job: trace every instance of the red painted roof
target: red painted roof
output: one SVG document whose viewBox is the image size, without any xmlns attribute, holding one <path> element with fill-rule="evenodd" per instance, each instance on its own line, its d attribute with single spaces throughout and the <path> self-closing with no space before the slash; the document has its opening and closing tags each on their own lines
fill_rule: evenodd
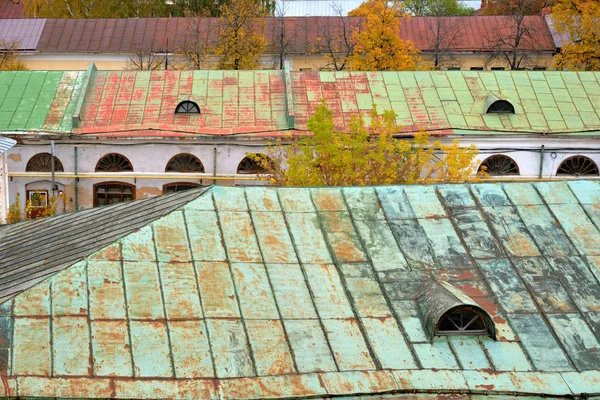
<svg viewBox="0 0 600 400">
<path fill-rule="evenodd" d="M 22 3 L 18 0 L 0 0 L 0 19 L 11 19 L 24 18 L 24 8 Z"/>
<path fill-rule="evenodd" d="M 48 19 L 39 41 L 37 50 L 44 52 L 131 52 L 139 48 L 172 51 L 182 46 L 186 38 L 195 30 L 192 18 L 141 18 L 137 19 L 90 19 L 86 20 Z M 490 41 L 496 32 L 510 33 L 511 17 L 499 16 L 475 16 L 473 17 L 445 17 L 441 19 L 444 26 L 457 27 L 457 33 L 449 48 L 458 51 L 484 51 L 490 47 Z M 289 45 L 286 51 L 302 53 L 314 51 L 313 46 L 326 29 L 332 32 L 340 32 L 344 23 L 351 24 L 354 20 L 350 17 L 304 17 L 290 17 L 285 19 L 285 29 Z M 436 17 L 414 17 L 401 24 L 401 36 L 413 42 L 417 48 L 425 51 L 432 48 L 431 27 Z M 532 43 L 525 43 L 523 49 L 534 48 L 541 51 L 555 51 L 555 46 L 547 24 L 541 16 L 526 16 L 523 23 L 535 34 Z M 279 31 L 280 19 L 270 18 L 267 22 L 266 36 L 269 43 L 274 46 L 274 38 Z M 218 19 L 205 18 L 200 20 L 200 31 L 215 34 Z"/>
</svg>

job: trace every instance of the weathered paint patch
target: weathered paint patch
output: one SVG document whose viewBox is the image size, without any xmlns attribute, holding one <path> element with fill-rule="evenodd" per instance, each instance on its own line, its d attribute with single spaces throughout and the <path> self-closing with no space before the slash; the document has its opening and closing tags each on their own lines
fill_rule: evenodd
<svg viewBox="0 0 600 400">
<path fill-rule="evenodd" d="M 510 201 L 502 189 L 501 185 L 491 184 L 476 184 L 474 185 L 470 185 L 471 191 L 474 196 L 483 207 L 508 206 L 510 205 Z"/>
<path fill-rule="evenodd" d="M 256 211 L 281 211 L 281 209 L 277 195 L 277 191 L 275 188 L 263 187 L 245 187 L 246 198 L 250 209 Z"/>
<path fill-rule="evenodd" d="M 587 393 L 594 393 L 600 385 L 600 371 L 584 371 L 580 372 L 567 372 L 560 374 L 572 392 L 576 394 Z"/>
<path fill-rule="evenodd" d="M 349 262 L 366 261 L 366 256 L 357 233 L 354 229 L 350 215 L 346 212 L 320 212 L 319 215 L 323 224 L 323 228 L 333 253 L 338 262 Z"/>
<path fill-rule="evenodd" d="M 443 268 L 456 269 L 471 268 L 472 264 L 462 244 L 451 223 L 448 219 L 420 219 L 419 224 L 423 229 L 433 250 L 436 261 Z"/>
<path fill-rule="evenodd" d="M 265 268 L 263 264 L 247 264 L 235 263 L 231 265 L 235 285 L 241 307 L 242 314 L 245 319 L 278 319 L 279 317 L 276 304 L 269 283 Z"/>
<path fill-rule="evenodd" d="M 311 188 L 310 191 L 313 202 L 315 206 L 318 211 L 346 211 L 346 209 L 340 188 Z"/>
<path fill-rule="evenodd" d="M 532 184 L 528 183 L 505 183 L 501 185 L 508 196 L 510 200 L 515 206 L 530 205 L 543 205 L 543 201 L 537 192 Z"/>
<path fill-rule="evenodd" d="M 216 213 L 213 211 L 206 211 L 186 210 L 185 215 L 189 240 L 191 247 L 193 259 L 197 261 L 226 261 L 226 256 L 221 233 L 219 227 Z"/>
<path fill-rule="evenodd" d="M 389 226 L 384 221 L 371 219 L 369 220 L 355 220 L 356 227 L 373 266 L 376 271 L 382 271 L 396 269 L 408 269 L 407 263 L 399 248 L 395 238 Z"/>
<path fill-rule="evenodd" d="M 284 325 L 288 335 L 290 345 L 292 349 L 298 370 L 301 373 L 327 371 L 336 371 L 337 369 L 324 334 L 319 322 L 315 320 L 284 320 Z"/>
<path fill-rule="evenodd" d="M 16 375 L 42 375 L 49 376 L 51 368 L 50 341 L 50 326 L 48 318 L 40 318 L 36 319 L 24 318 L 16 318 L 14 323 L 13 350 L 13 373 Z"/>
<path fill-rule="evenodd" d="M 480 391 L 489 391 L 519 393 L 561 395 L 571 395 L 570 391 L 560 374 L 556 373 L 551 373 L 523 372 L 519 373 L 509 372 L 502 373 L 477 371 L 464 371 L 463 375 L 467 382 L 469 389 Z"/>
<path fill-rule="evenodd" d="M 88 324 L 86 317 L 57 317 L 53 319 L 52 330 L 53 371 L 55 375 L 91 375 L 90 354 L 90 340 Z"/>
<path fill-rule="evenodd" d="M 252 217 L 255 230 L 257 235 L 264 261 L 268 263 L 296 263 L 298 262 L 290 236 L 282 213 L 276 212 L 253 212 Z"/>
<path fill-rule="evenodd" d="M 445 206 L 456 211 L 456 209 L 461 209 L 475 207 L 476 204 L 467 187 L 466 186 L 452 185 L 438 185 L 437 189 L 443 200 L 442 200 Z"/>
<path fill-rule="evenodd" d="M 411 205 L 402 188 L 398 187 L 387 187 L 377 187 L 376 190 L 387 218 L 391 220 L 400 219 L 412 219 L 416 218 L 415 214 L 412 209 Z"/>
<path fill-rule="evenodd" d="M 168 326 L 171 343 L 171 348 L 175 370 L 175 377 L 179 379 L 186 378 L 214 377 L 214 373 L 212 361 L 205 322 L 200 320 L 192 320 L 188 321 L 169 321 Z"/>
<path fill-rule="evenodd" d="M 19 395 L 25 397 L 45 397 L 49 396 L 61 398 L 91 398 L 95 397 L 108 398 L 112 395 L 112 391 L 109 379 L 87 378 L 77 377 L 79 378 L 51 378 L 43 377 L 26 376 L 16 378 L 19 389 Z"/>
<path fill-rule="evenodd" d="M 534 185 L 538 192 L 543 198 L 546 203 L 551 204 L 577 204 L 577 198 L 573 194 L 569 188 L 566 182 L 539 182 Z"/>
<path fill-rule="evenodd" d="M 50 303 L 49 282 L 42 282 L 15 297 L 14 306 L 14 315 L 19 316 L 46 316 L 50 315 Z"/>
<path fill-rule="evenodd" d="M 433 252 L 428 243 L 427 238 L 422 228 L 416 220 L 395 220 L 390 222 L 391 229 L 399 244 L 400 249 L 403 251 L 409 266 L 414 269 L 425 269 L 434 268 L 435 264 L 432 256 Z"/>
<path fill-rule="evenodd" d="M 191 255 L 187 240 L 183 215 L 182 211 L 174 211 L 161 218 L 153 223 L 153 227 L 155 236 L 157 256 L 159 261 L 167 262 L 172 261 L 191 261 Z"/>
<path fill-rule="evenodd" d="M 496 259 L 498 260 L 480 261 L 477 262 L 484 275 L 498 299 L 500 303 L 507 312 L 536 312 L 537 310 L 520 278 L 507 259 Z"/>
<path fill-rule="evenodd" d="M 345 198 L 352 216 L 355 221 L 360 220 L 380 220 L 386 219 L 376 193 L 373 188 L 363 188 L 347 187 L 343 189 L 343 194 Z"/>
<path fill-rule="evenodd" d="M 215 210 L 215 208 L 212 196 L 208 192 L 197 198 L 188 203 L 183 207 L 186 212 L 191 210 L 200 211 L 208 211 Z"/>
<path fill-rule="evenodd" d="M 164 399 L 171 398 L 175 398 L 206 399 L 217 400 L 218 396 L 215 391 L 212 381 L 208 380 L 187 379 L 175 380 L 170 380 L 160 379 L 154 380 L 150 379 L 144 380 L 130 380 L 114 379 L 114 392 L 116 397 L 121 398 L 160 398 Z"/>
<path fill-rule="evenodd" d="M 136 377 L 173 377 L 172 363 L 170 351 L 168 344 L 167 331 L 167 324 L 163 321 L 130 321 L 130 330 L 134 367 L 134 372 Z"/>
<path fill-rule="evenodd" d="M 509 254 L 513 256 L 523 257 L 534 256 L 539 256 L 540 253 L 533 239 L 529 233 L 526 227 L 520 219 L 515 207 L 510 206 L 508 207 L 503 207 L 483 208 L 487 215 L 496 235 L 500 240 Z"/>
<path fill-rule="evenodd" d="M 358 326 L 359 322 L 355 319 L 322 319 L 323 325 L 334 356 L 340 371 L 359 370 L 370 370 L 375 369 L 375 365 L 371 359 L 369 352 L 362 334 Z"/>
<path fill-rule="evenodd" d="M 533 370 L 528 361 L 527 358 L 518 342 L 501 342 L 492 340 L 489 338 L 482 338 L 481 340 L 488 353 L 493 364 L 496 370 L 501 371 L 531 371 Z"/>
<path fill-rule="evenodd" d="M 163 295 L 164 297 L 164 305 L 168 319 L 189 318 L 202 318 L 203 314 L 200 305 L 198 286 L 196 278 L 196 272 L 192 263 L 159 263 L 159 268 Z M 157 300 L 158 305 L 163 302 Z"/>
<path fill-rule="evenodd" d="M 256 376 L 250 355 L 250 351 L 247 338 L 241 320 L 237 319 L 220 320 L 216 319 L 208 319 L 207 324 L 210 335 L 210 342 L 214 359 L 216 376 L 219 378 Z"/>
<path fill-rule="evenodd" d="M 244 189 L 243 187 L 224 187 L 216 186 L 211 189 L 217 209 L 221 211 L 245 211 L 249 209 L 246 201 Z"/>
<path fill-rule="evenodd" d="M 284 334 L 282 322 L 278 320 L 246 320 L 250 342 L 253 352 L 256 365 L 257 376 L 281 375 L 294 373 L 293 362 L 288 343 Z"/>
<path fill-rule="evenodd" d="M 453 216 L 459 232 L 463 239 L 471 254 L 475 258 L 495 258 L 502 257 L 502 251 L 499 243 L 490 231 L 486 223 L 481 214 L 478 210 L 470 209 L 458 209 L 454 211 Z"/>
<path fill-rule="evenodd" d="M 414 300 L 393 300 L 391 303 L 395 313 L 406 333 L 410 342 L 424 342 L 429 340 L 424 330 L 421 318 L 415 302 Z"/>
<path fill-rule="evenodd" d="M 570 242 L 568 237 L 561 228 L 560 224 L 551 214 L 546 206 L 538 206 L 532 205 L 530 206 L 518 206 L 517 210 L 522 220 L 534 238 L 540 249 L 546 255 L 568 255 L 575 254 L 576 250 Z"/>
<path fill-rule="evenodd" d="M 401 389 L 428 390 L 437 390 L 441 391 L 452 390 L 464 390 L 467 385 L 462 373 L 458 371 L 446 370 L 425 370 L 393 371 L 395 377 Z M 442 394 L 432 394 L 432 398 L 440 398 Z M 426 400 L 430 395 L 424 395 Z M 455 399 L 455 397 L 450 397 L 447 399 Z M 419 397 L 414 400 L 421 399 Z"/>
<path fill-rule="evenodd" d="M 277 191 L 282 207 L 285 212 L 314 212 L 315 210 L 310 195 L 309 191 L 299 188 L 279 188 Z"/>
<path fill-rule="evenodd" d="M 509 314 L 508 318 L 520 341 L 536 368 L 541 371 L 568 371 L 573 369 L 566 356 L 559 346 L 543 318 L 540 314 Z"/>
<path fill-rule="evenodd" d="M 588 218 L 583 209 L 579 205 L 557 204 L 549 204 L 551 210 L 560 223 L 562 227 L 575 246 L 581 253 L 591 255 L 600 255 L 600 233 L 598 230 Z"/>
<path fill-rule="evenodd" d="M 342 284 L 335 265 L 320 265 L 308 264 L 303 266 L 305 272 L 308 278 L 309 285 L 311 289 L 316 307 L 321 318 L 350 318 L 355 317 L 344 291 L 344 288 Z"/>
<path fill-rule="evenodd" d="M 95 376 L 118 376 L 133 377 L 133 368 L 131 354 L 131 346 L 129 342 L 128 324 L 126 320 L 116 320 L 114 321 L 91 321 L 91 336 L 93 343 L 93 371 Z"/>
<path fill-rule="evenodd" d="M 219 217 L 227 250 L 228 257 L 231 262 L 262 262 L 262 259 L 256 238 L 250 215 L 246 212 L 220 212 Z"/>
<path fill-rule="evenodd" d="M 282 319 L 301 319 L 316 318 L 317 316 L 303 273 L 299 265 L 295 264 L 267 264 L 267 268 L 272 285 L 274 294 L 281 314 Z"/>
<path fill-rule="evenodd" d="M 200 290 L 203 307 L 206 317 L 240 317 L 235 291 L 231 277 L 228 264 L 227 263 L 207 262 L 195 264 L 198 272 Z M 176 275 L 173 275 L 174 282 L 176 282 Z"/>
<path fill-rule="evenodd" d="M 387 371 L 354 371 L 350 372 L 330 373 L 319 374 L 327 392 L 331 395 L 353 395 L 359 393 L 375 393 L 392 391 L 397 389 L 397 385 L 391 372 Z"/>
<path fill-rule="evenodd" d="M 490 364 L 483 349 L 480 344 L 478 338 L 465 336 L 463 337 L 458 337 L 449 336 L 448 341 L 453 349 L 463 369 L 468 370 L 490 369 Z"/>
<path fill-rule="evenodd" d="M 156 263 L 151 261 L 149 262 L 123 262 L 123 269 L 125 281 L 127 303 L 129 318 L 140 319 L 155 319 L 164 318 L 162 298 L 161 297 L 161 288 Z"/>
<path fill-rule="evenodd" d="M 368 342 L 380 363 L 382 368 L 399 369 L 407 369 L 416 368 L 416 363 L 414 360 L 402 333 L 399 328 L 394 318 L 361 318 L 367 337 Z"/>
<path fill-rule="evenodd" d="M 574 181 L 568 182 L 568 186 L 577 198 L 580 204 L 589 204 L 591 205 L 600 203 L 600 187 L 597 182 L 593 181 L 583 180 Z"/>
<path fill-rule="evenodd" d="M 88 313 L 88 302 L 87 291 L 86 270 L 87 262 L 80 262 L 61 272 L 51 278 L 52 298 L 52 313 L 54 316 L 65 315 L 84 315 Z"/>
<path fill-rule="evenodd" d="M 557 335 L 565 347 L 567 352 L 579 370 L 596 370 L 600 368 L 600 343 L 583 319 L 579 314 L 550 314 L 548 318 Z"/>
<path fill-rule="evenodd" d="M 346 287 L 351 297 L 354 309 L 357 311 L 359 317 L 387 317 L 392 314 L 387 305 L 385 297 L 383 295 L 375 274 L 369 264 L 346 264 L 340 266 L 345 282 Z"/>
<path fill-rule="evenodd" d="M 565 287 L 570 295 L 582 311 L 600 311 L 600 305 L 598 301 L 600 294 L 600 286 L 584 261 L 579 257 L 548 257 L 546 258 L 560 281 Z"/>
<path fill-rule="evenodd" d="M 413 348 L 423 367 L 427 369 L 459 369 L 459 366 L 452 352 L 448 343 L 445 339 L 434 339 L 433 343 L 419 343 L 413 344 Z"/>
<path fill-rule="evenodd" d="M 416 218 L 424 218 L 445 217 L 446 213 L 436 194 L 435 187 L 433 186 L 406 186 L 404 189 L 405 194 L 411 206 Z"/>
<path fill-rule="evenodd" d="M 88 263 L 89 300 L 90 304 L 90 317 L 93 319 L 125 319 L 126 315 L 125 308 L 125 302 L 123 286 L 123 282 L 121 274 L 121 263 L 110 261 L 92 261 Z"/>
</svg>

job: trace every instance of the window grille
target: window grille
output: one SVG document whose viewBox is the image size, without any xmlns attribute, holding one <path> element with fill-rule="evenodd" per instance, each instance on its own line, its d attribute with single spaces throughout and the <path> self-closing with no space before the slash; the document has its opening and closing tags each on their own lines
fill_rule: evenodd
<svg viewBox="0 0 600 400">
<path fill-rule="evenodd" d="M 238 166 L 237 171 L 238 174 L 263 174 L 268 172 L 265 167 L 263 163 L 267 162 L 274 166 L 274 162 L 265 155 L 261 154 L 253 154 L 255 155 L 248 156 L 243 159 Z M 259 157 L 258 161 L 255 157 Z"/>
<path fill-rule="evenodd" d="M 584 156 L 574 156 L 566 159 L 561 163 L 557 171 L 557 175 L 580 176 L 599 176 L 599 171 L 596 163 L 589 158 Z"/>
<path fill-rule="evenodd" d="M 192 189 L 200 186 L 200 185 L 196 183 L 184 182 L 179 182 L 177 183 L 167 184 L 163 186 L 163 192 L 164 194 L 177 192 Z"/>
<path fill-rule="evenodd" d="M 165 172 L 192 173 L 204 173 L 205 171 L 204 167 L 201 161 L 195 156 L 191 154 L 185 153 L 181 153 L 171 158 L 167 164 Z"/>
<path fill-rule="evenodd" d="M 485 172 L 492 176 L 516 175 L 520 174 L 518 166 L 514 160 L 509 157 L 502 155 L 493 155 L 484 160 L 479 167 L 478 172 Z"/>
<path fill-rule="evenodd" d="M 94 171 L 99 172 L 119 172 L 134 171 L 131 162 L 125 157 L 119 154 L 115 153 L 111 153 L 106 155 L 99 160 Z"/>
<path fill-rule="evenodd" d="M 100 206 L 114 204 L 131 201 L 135 199 L 135 186 L 129 184 L 118 182 L 106 182 L 94 185 L 94 206 Z"/>
<path fill-rule="evenodd" d="M 51 172 L 52 157 L 50 153 L 39 153 L 32 157 L 28 162 L 26 166 L 26 172 Z M 54 161 L 55 166 L 54 167 L 55 172 L 64 172 L 63 166 L 60 160 L 55 156 Z"/>
<path fill-rule="evenodd" d="M 441 317 L 437 325 L 435 332 L 435 336 L 462 335 L 490 335 L 490 328 L 487 323 L 484 315 L 480 311 L 473 307 L 465 306 L 461 306 L 450 310 Z"/>
<path fill-rule="evenodd" d="M 177 107 L 175 111 L 176 114 L 200 114 L 200 110 L 198 105 L 195 103 L 191 101 L 182 101 Z"/>
</svg>

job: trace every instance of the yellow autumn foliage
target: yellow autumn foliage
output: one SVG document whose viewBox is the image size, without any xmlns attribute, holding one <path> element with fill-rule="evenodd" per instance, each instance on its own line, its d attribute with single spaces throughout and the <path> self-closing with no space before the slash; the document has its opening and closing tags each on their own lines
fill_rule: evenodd
<svg viewBox="0 0 600 400">
<path fill-rule="evenodd" d="M 559 70 L 577 70 L 596 71 L 600 70 L 600 32 L 598 28 L 600 24 L 600 0 L 559 0 L 557 5 L 552 10 L 552 17 L 557 31 L 570 39 L 568 43 L 564 45 L 554 59 L 555 68 Z"/>
<path fill-rule="evenodd" d="M 6 42 L 0 41 L 0 71 L 15 71 L 26 70 L 28 69 L 24 62 L 18 58 L 17 54 L 18 46 L 18 42 Z"/>
<path fill-rule="evenodd" d="M 350 68 L 354 70 L 366 71 L 375 70 L 379 71 L 386 70 L 393 71 L 422 69 L 422 60 L 419 52 L 410 41 L 402 40 L 400 36 L 400 24 L 401 18 L 409 18 L 403 8 L 402 4 L 395 1 L 390 2 L 386 0 L 367 0 L 349 14 L 350 16 L 361 17 L 363 21 L 362 29 L 354 32 L 356 45 L 354 49 L 354 53 L 349 60 Z"/>
<path fill-rule="evenodd" d="M 316 108 L 315 113 L 309 120 L 308 129 L 314 134 L 291 145 L 271 144 L 267 151 L 267 155 L 279 163 L 274 163 L 265 157 L 255 159 L 266 172 L 263 176 L 278 186 L 358 186 L 409 183 L 425 183 L 434 181 L 453 182 L 463 182 L 476 179 L 473 175 L 478 150 L 474 145 L 463 149 L 456 140 L 450 145 L 444 145 L 437 141 L 431 141 L 429 135 L 423 132 L 416 135 L 412 138 L 399 139 L 394 137 L 399 128 L 395 124 L 396 117 L 394 111 L 386 111 L 382 114 L 378 114 L 375 105 L 371 111 L 368 124 L 362 115 L 358 114 L 352 118 L 348 132 L 341 132 L 335 128 L 332 112 L 324 102 Z M 278 165 L 286 165 L 280 169 Z"/>
</svg>

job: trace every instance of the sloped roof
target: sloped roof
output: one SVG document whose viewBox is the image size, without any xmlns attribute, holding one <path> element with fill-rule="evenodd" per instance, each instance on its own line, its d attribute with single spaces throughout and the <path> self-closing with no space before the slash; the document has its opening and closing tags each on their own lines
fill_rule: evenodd
<svg viewBox="0 0 600 400">
<path fill-rule="evenodd" d="M 9 149 L 13 147 L 16 142 L 15 140 L 9 138 L 5 138 L 0 136 L 0 154 L 4 153 L 5 152 Z"/>
<path fill-rule="evenodd" d="M 46 20 L 44 19 L 0 19 L 0 41 L 7 43 L 11 43 L 16 42 L 18 51 L 35 51 L 42 33 Z M 0 2 L 0 9 L 2 6 L 3 2 Z"/>
<path fill-rule="evenodd" d="M 2 71 L 0 75 L 0 131 L 21 131 L 70 132 L 72 128 L 72 119 L 77 101 L 79 97 L 85 73 L 84 71 Z"/>
<path fill-rule="evenodd" d="M 10 298 L 34 285 L 79 260 L 159 218 L 198 196 L 198 192 L 184 192 L 166 196 L 149 198 L 139 201 L 98 208 L 89 209 L 74 213 L 65 214 L 52 218 L 41 219 L 5 226 L 0 233 L 0 302 Z"/>
<path fill-rule="evenodd" d="M 91 67 L 87 72 L 77 71 L 0 72 L 0 131 L 37 131 L 82 134 L 112 137 L 190 137 L 196 135 L 239 136 L 261 138 L 308 135 L 307 121 L 323 98 L 332 111 L 338 129 L 347 130 L 352 116 L 359 112 L 368 115 L 374 103 L 379 111 L 392 110 L 397 114 L 398 135 L 411 134 L 423 129 L 437 135 L 450 134 L 595 134 L 600 128 L 600 75 L 593 72 L 526 71 L 494 71 L 306 72 L 283 70 L 237 71 L 96 71 Z M 514 106 L 515 114 L 486 114 L 489 98 L 507 100 Z M 176 107 L 183 100 L 192 100 L 199 105 L 201 114 L 175 114 Z"/>
<path fill-rule="evenodd" d="M 6 0 L 0 0 L 0 19 L 17 19 L 24 18 L 24 7 L 22 1 Z"/>
<path fill-rule="evenodd" d="M 598 393 L 600 378 L 600 208 L 600 183 L 593 181 L 346 188 L 214 188 L 24 292 L 2 305 L 0 322 L 5 358 L 0 357 L 4 393 L 8 396 L 102 398 L 278 398 L 405 393 L 519 394 L 572 396 Z M 498 338 L 461 336 L 429 338 L 416 299 L 424 294 L 421 287 L 437 281 L 458 298 L 469 298 L 492 316 Z M 108 232 L 118 221 L 113 218 L 103 226 Z M 60 244 L 48 236 L 45 242 Z M 95 211 L 111 213 L 110 207 Z"/>
<path fill-rule="evenodd" d="M 47 19 L 36 50 L 42 52 L 85 52 L 130 53 L 139 48 L 166 51 L 167 47 L 171 50 L 181 48 L 190 35 L 196 32 L 207 32 L 210 41 L 214 39 L 217 31 L 218 19 L 212 18 L 195 19 L 191 18 L 132 18 L 128 19 Z M 456 51 L 488 51 L 491 40 L 497 32 L 512 34 L 509 28 L 513 23 L 510 17 L 498 16 L 470 16 L 466 17 L 441 17 L 443 26 L 454 27 L 458 30 L 450 47 Z M 286 50 L 291 53 L 313 53 L 317 37 L 327 32 L 334 38 L 339 36 L 340 30 L 343 25 L 341 17 L 285 17 L 286 39 L 289 43 Z M 531 41 L 525 40 L 521 43 L 521 49 L 554 52 L 556 48 L 545 20 L 540 16 L 526 16 L 521 23 L 532 32 L 533 37 Z M 432 29 L 428 23 L 432 17 L 413 17 L 409 20 L 403 20 L 401 26 L 401 37 L 412 41 L 418 49 L 425 51 L 433 49 L 433 42 L 431 36 Z M 271 47 L 277 40 L 281 21 L 277 18 L 268 18 L 266 24 L 265 36 Z M 352 17 L 344 17 L 346 25 L 352 25 Z"/>
</svg>

